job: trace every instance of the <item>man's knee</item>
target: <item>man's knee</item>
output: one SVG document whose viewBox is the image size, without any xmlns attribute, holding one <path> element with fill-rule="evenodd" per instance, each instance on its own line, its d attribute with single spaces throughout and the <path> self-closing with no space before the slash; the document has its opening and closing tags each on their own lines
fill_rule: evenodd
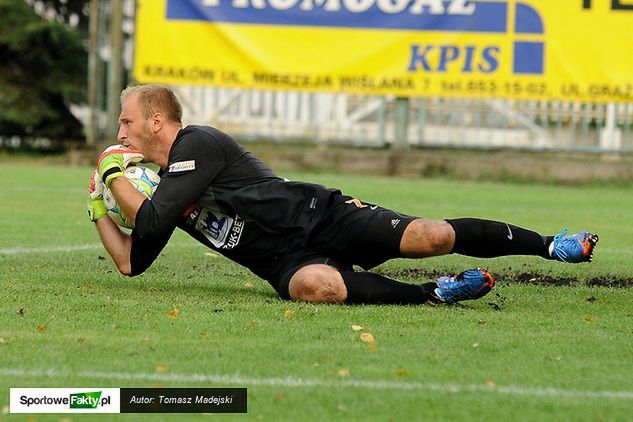
<svg viewBox="0 0 633 422">
<path fill-rule="evenodd" d="M 289 292 L 292 300 L 322 303 L 343 303 L 348 295 L 341 275 L 335 268 L 322 264 L 316 264 L 304 267 L 297 271 L 292 277 L 289 284 Z"/>
<path fill-rule="evenodd" d="M 421 257 L 434 256 L 446 254 L 451 252 L 453 248 L 455 239 L 455 234 L 451 225 L 447 222 L 443 220 L 432 220 L 416 219 L 409 224 L 402 236 L 400 247 L 401 253 L 406 257 L 417 258 Z"/>
</svg>

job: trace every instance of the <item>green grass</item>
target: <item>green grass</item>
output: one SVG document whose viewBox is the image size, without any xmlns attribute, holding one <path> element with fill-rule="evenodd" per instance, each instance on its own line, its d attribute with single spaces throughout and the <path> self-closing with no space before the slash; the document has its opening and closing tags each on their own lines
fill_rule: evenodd
<svg viewBox="0 0 633 422">
<path fill-rule="evenodd" d="M 633 289 L 588 287 L 589 279 L 633 279 L 632 227 L 627 218 L 633 203 L 633 189 L 620 186 L 560 187 L 549 185 L 522 185 L 311 174 L 284 176 L 340 187 L 348 194 L 408 213 L 433 218 L 476 216 L 507 221 L 553 235 L 565 226 L 574 231 L 587 228 L 602 236 L 592 265 L 567 265 L 531 257 L 509 257 L 487 260 L 450 256 L 417 261 L 395 260 L 377 269 L 388 274 L 404 274 L 403 280 L 414 282 L 412 269 L 458 272 L 471 266 L 485 266 L 498 276 L 498 286 L 489 297 L 457 307 L 403 306 L 334 306 L 293 303 L 279 300 L 267 283 L 221 257 L 207 255 L 207 250 L 178 232 L 153 267 L 144 275 L 131 279 L 120 276 L 99 243 L 95 230 L 85 217 L 84 200 L 90 168 L 0 164 L 0 287 L 4 293 L 0 311 L 0 409 L 7 409 L 9 387 L 248 387 L 248 415 L 218 415 L 213 419 L 243 420 L 626 420 L 633 413 Z M 203 415 L 36 415 L 37 420 L 155 420 L 208 419 Z M 578 280 L 566 288 L 517 284 L 514 279 L 524 272 Z M 375 351 L 359 339 L 361 332 L 373 333 Z M 22 421 L 26 416 L 0 414 L 0 419 Z M 365 329 L 353 332 L 352 324 Z M 178 317 L 169 314 L 177 307 Z"/>
</svg>

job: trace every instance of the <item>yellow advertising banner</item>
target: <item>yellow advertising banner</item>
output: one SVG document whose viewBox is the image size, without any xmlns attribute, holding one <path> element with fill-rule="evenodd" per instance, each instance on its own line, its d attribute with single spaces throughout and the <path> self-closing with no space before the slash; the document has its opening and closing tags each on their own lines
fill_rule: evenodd
<svg viewBox="0 0 633 422">
<path fill-rule="evenodd" d="M 137 13 L 134 76 L 141 83 L 195 84 L 244 88 L 396 95 L 401 96 L 446 96 L 612 102 L 633 101 L 633 11 L 633 0 L 509 0 L 485 1 L 463 0 L 137 0 Z"/>
</svg>

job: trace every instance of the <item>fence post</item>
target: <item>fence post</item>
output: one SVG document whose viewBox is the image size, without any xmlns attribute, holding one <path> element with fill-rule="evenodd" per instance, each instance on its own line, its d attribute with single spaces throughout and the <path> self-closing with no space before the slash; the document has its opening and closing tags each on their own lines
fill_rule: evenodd
<svg viewBox="0 0 633 422">
<path fill-rule="evenodd" d="M 409 149 L 408 136 L 409 112 L 409 107 L 410 105 L 408 97 L 395 97 L 395 137 L 393 146 L 395 150 L 403 151 Z"/>
<path fill-rule="evenodd" d="M 123 46 L 123 36 L 122 23 L 123 17 L 121 0 L 111 0 L 112 13 L 110 25 L 111 49 L 111 55 L 109 65 L 107 99 L 107 113 L 108 117 L 107 124 L 107 137 L 111 140 L 116 139 L 118 128 L 118 122 L 120 107 L 119 99 L 122 88 L 123 66 L 122 62 Z"/>
<path fill-rule="evenodd" d="M 98 95 L 99 57 L 98 51 L 99 41 L 99 5 L 98 0 L 91 0 L 90 6 L 89 29 L 90 36 L 89 41 L 88 76 L 88 101 L 90 112 L 89 124 L 86 133 L 86 137 L 87 145 L 93 146 L 96 144 L 98 135 L 98 106 L 100 108 L 97 102 Z"/>
</svg>

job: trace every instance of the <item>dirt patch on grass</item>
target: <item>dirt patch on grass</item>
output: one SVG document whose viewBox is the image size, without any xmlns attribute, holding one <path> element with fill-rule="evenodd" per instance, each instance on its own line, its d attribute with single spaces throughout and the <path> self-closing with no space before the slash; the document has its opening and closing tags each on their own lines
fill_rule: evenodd
<svg viewBox="0 0 633 422">
<path fill-rule="evenodd" d="M 593 286 L 617 288 L 633 288 L 633 279 L 619 278 L 594 277 L 584 280 L 580 280 L 569 277 L 559 277 L 548 275 L 533 273 L 522 273 L 517 275 L 509 275 L 505 277 L 510 281 L 520 283 L 536 285 L 561 286 L 570 286 L 578 284 L 584 284 L 589 286 Z"/>
<path fill-rule="evenodd" d="M 494 275 L 496 280 L 503 282 L 535 285 L 540 286 L 571 286 L 581 284 L 592 286 L 619 288 L 633 288 L 633 279 L 612 277 L 608 278 L 604 277 L 595 277 L 584 280 L 578 279 L 571 277 L 562 277 L 545 274 L 524 272 L 525 273 L 495 273 Z M 446 274 L 435 271 L 431 271 L 423 269 L 405 269 L 394 271 L 385 271 L 384 274 L 389 277 L 400 279 L 404 278 L 408 279 L 431 280 L 437 277 Z"/>
</svg>

